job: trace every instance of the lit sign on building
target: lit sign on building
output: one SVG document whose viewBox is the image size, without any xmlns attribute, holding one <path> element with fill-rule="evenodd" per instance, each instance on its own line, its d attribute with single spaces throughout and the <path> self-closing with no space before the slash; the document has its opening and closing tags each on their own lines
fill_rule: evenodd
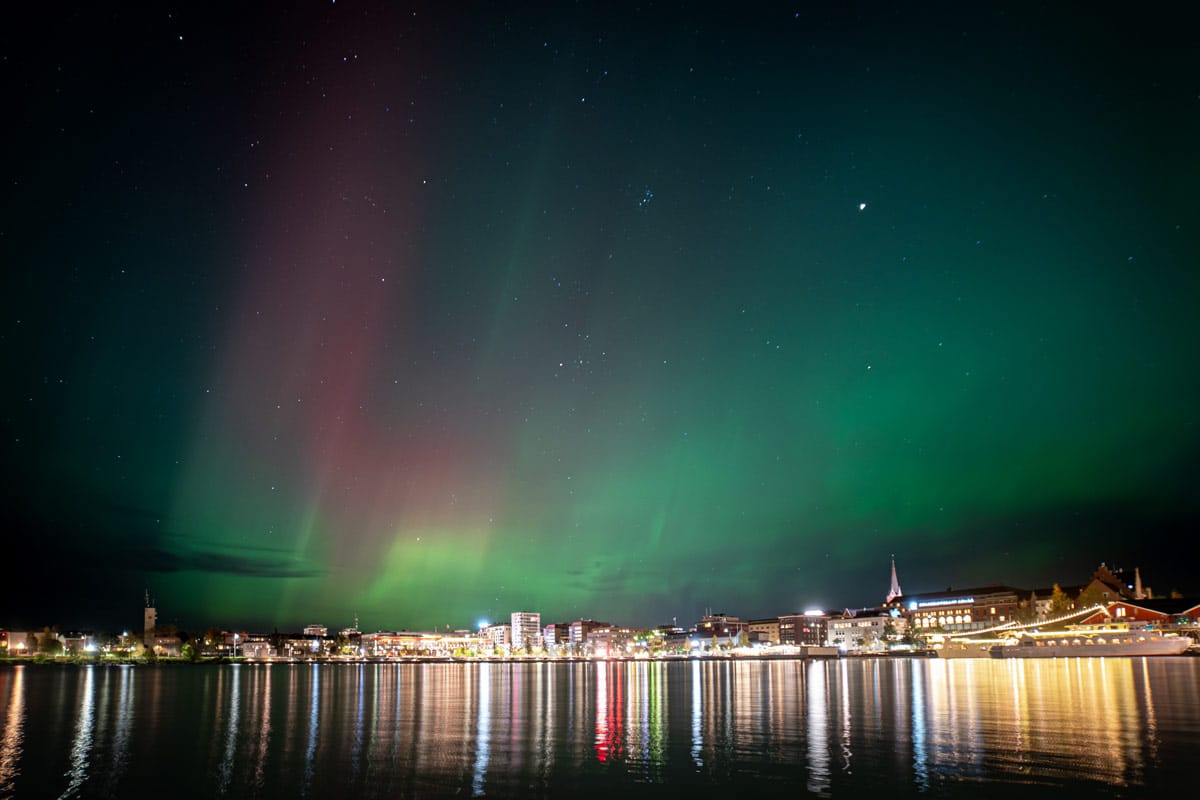
<svg viewBox="0 0 1200 800">
<path fill-rule="evenodd" d="M 943 606 L 971 604 L 975 603 L 972 596 L 967 598 L 960 598 L 926 601 L 917 603 L 917 607 L 922 608 L 938 607 Z"/>
</svg>

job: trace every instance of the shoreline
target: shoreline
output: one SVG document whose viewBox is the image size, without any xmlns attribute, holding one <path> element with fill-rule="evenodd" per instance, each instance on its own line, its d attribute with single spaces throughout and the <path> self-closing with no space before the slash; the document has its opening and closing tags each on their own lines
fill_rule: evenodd
<svg viewBox="0 0 1200 800">
<path fill-rule="evenodd" d="M 872 653 L 868 654 L 814 653 L 748 655 L 717 654 L 689 655 L 685 654 L 644 657 L 620 657 L 598 658 L 581 657 L 515 656 L 462 657 L 446 656 L 399 656 L 298 658 L 276 657 L 251 659 L 243 657 L 202 658 L 194 661 L 181 658 L 162 657 L 151 660 L 146 659 L 78 658 L 66 657 L 37 660 L 33 658 L 18 658 L 0 659 L 0 666 L 92 666 L 119 667 L 267 665 L 357 665 L 408 664 L 523 664 L 529 663 L 570 664 L 660 662 L 734 662 L 796 661 L 879 658 L 935 658 L 933 651 L 913 651 L 901 653 Z"/>
</svg>

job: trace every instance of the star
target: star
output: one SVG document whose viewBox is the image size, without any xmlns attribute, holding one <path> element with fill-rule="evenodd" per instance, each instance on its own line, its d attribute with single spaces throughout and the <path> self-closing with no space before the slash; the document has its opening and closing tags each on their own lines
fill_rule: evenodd
<svg viewBox="0 0 1200 800">
<path fill-rule="evenodd" d="M 864 201 L 863 203 L 860 203 L 858 208 L 860 212 L 864 210 L 866 210 L 865 209 L 867 205 Z"/>
</svg>

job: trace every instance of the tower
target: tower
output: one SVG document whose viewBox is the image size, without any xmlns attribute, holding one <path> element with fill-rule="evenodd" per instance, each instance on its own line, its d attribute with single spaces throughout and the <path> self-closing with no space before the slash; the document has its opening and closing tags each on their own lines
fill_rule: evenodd
<svg viewBox="0 0 1200 800">
<path fill-rule="evenodd" d="M 1141 600 L 1146 599 L 1147 593 L 1144 591 L 1140 574 L 1140 569 L 1135 566 L 1135 592 L 1134 599 Z"/>
<path fill-rule="evenodd" d="M 898 597 L 902 596 L 902 591 L 898 581 L 895 562 L 893 553 L 891 565 L 891 582 L 889 591 L 886 598 L 886 602 L 890 603 Z"/>
<path fill-rule="evenodd" d="M 144 624 L 144 634 L 143 643 L 148 648 L 153 648 L 155 643 L 156 625 L 156 609 L 147 589 L 145 593 Z"/>
</svg>

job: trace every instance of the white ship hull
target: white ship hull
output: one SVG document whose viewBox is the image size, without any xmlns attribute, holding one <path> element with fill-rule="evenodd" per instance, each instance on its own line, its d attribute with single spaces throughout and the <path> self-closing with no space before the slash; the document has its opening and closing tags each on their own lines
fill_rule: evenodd
<svg viewBox="0 0 1200 800">
<path fill-rule="evenodd" d="M 995 658 L 1052 658 L 1089 657 L 1132 657 L 1181 655 L 1192 644 L 1189 638 L 1181 636 L 1156 636 L 1152 637 L 1131 638 L 1100 642 L 1093 638 L 1025 639 L 1010 645 L 995 645 L 990 648 L 990 655 Z"/>
<path fill-rule="evenodd" d="M 996 645 L 996 639 L 982 641 L 957 641 L 951 640 L 944 642 L 940 647 L 934 648 L 938 658 L 954 659 L 963 658 L 990 658 L 990 648 Z"/>
</svg>

